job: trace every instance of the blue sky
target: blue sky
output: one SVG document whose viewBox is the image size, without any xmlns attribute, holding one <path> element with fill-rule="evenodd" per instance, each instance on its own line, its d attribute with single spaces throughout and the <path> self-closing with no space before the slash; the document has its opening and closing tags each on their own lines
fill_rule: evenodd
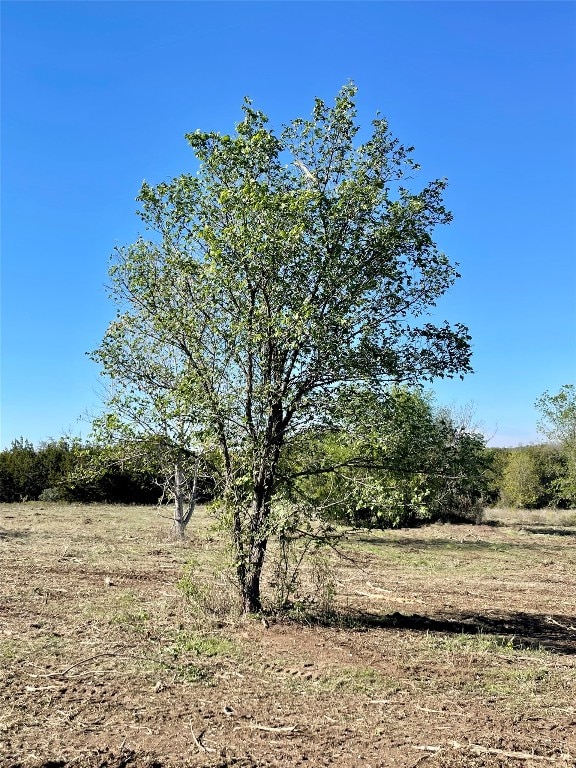
<svg viewBox="0 0 576 768">
<path fill-rule="evenodd" d="M 35 442 L 69 433 L 89 435 L 88 415 L 99 410 L 99 369 L 84 354 L 97 346 L 114 311 L 105 291 L 109 255 L 115 245 L 133 241 L 139 230 L 135 198 L 143 179 L 155 183 L 193 168 L 193 156 L 182 136 L 196 129 L 230 131 L 241 116 L 240 105 L 245 94 L 278 125 L 309 113 L 316 95 L 330 102 L 344 83 L 353 79 L 358 86 L 359 122 L 366 127 L 379 109 L 403 143 L 415 145 L 421 182 L 446 176 L 451 184 L 445 199 L 454 214 L 454 224 L 437 232 L 438 243 L 460 266 L 462 278 L 438 307 L 442 317 L 469 325 L 473 340 L 475 373 L 462 381 L 442 382 L 434 387 L 439 403 L 455 407 L 469 405 L 491 445 L 516 445 L 537 440 L 535 398 L 576 379 L 576 4 L 569 2 L 356 2 L 2 2 L 2 97 L 1 448 L 21 435 Z"/>
</svg>

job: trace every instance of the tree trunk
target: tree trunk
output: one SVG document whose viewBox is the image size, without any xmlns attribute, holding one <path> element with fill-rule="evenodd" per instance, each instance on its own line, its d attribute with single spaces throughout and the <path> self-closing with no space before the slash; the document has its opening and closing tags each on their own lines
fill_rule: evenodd
<svg viewBox="0 0 576 768">
<path fill-rule="evenodd" d="M 247 546 L 243 557 L 239 563 L 238 572 L 243 610 L 245 614 L 259 612 L 262 608 L 260 589 L 261 576 L 265 557 L 269 534 L 268 529 L 268 520 L 270 515 L 273 484 L 273 471 L 261 471 L 254 485 L 252 506 L 249 517 Z"/>
<path fill-rule="evenodd" d="M 174 512 L 172 533 L 175 539 L 184 540 L 186 524 L 187 522 L 184 510 L 185 501 L 184 497 L 185 489 L 185 480 L 184 475 L 179 465 L 176 465 L 174 475 Z"/>
<path fill-rule="evenodd" d="M 260 581 L 267 543 L 267 538 L 253 544 L 249 562 L 247 567 L 244 572 L 243 583 L 241 584 L 242 608 L 244 614 L 251 614 L 260 612 L 262 609 L 260 589 Z"/>
<path fill-rule="evenodd" d="M 262 572 L 268 540 L 271 532 L 268 526 L 276 476 L 276 471 L 283 442 L 282 407 L 277 403 L 268 425 L 265 445 L 257 461 L 252 466 L 252 502 L 246 528 L 242 532 L 240 518 L 236 518 L 238 525 L 233 534 L 238 562 L 237 571 L 244 614 L 257 613 L 262 609 L 260 589 Z M 243 539 L 246 544 L 239 543 Z"/>
</svg>

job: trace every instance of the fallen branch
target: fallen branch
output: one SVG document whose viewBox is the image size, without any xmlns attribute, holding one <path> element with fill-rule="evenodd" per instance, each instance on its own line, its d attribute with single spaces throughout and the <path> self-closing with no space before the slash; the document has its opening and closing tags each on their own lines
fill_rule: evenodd
<svg viewBox="0 0 576 768">
<path fill-rule="evenodd" d="M 204 735 L 205 731 L 201 731 L 198 738 L 196 736 L 191 722 L 189 721 L 191 734 L 194 742 L 200 752 L 215 752 L 216 750 L 212 748 L 207 747 L 201 743 L 202 736 Z"/>
<path fill-rule="evenodd" d="M 455 749 L 468 749 L 478 755 L 483 754 L 487 754 L 496 755 L 513 759 L 552 762 L 556 762 L 559 760 L 572 760 L 571 754 L 561 754 L 557 756 L 548 756 L 538 755 L 529 752 L 511 751 L 495 748 L 491 748 L 473 743 L 466 745 L 455 742 L 449 742 Z"/>
<path fill-rule="evenodd" d="M 58 672 L 51 673 L 30 675 L 31 677 L 40 678 L 50 678 L 63 676 L 67 674 L 70 670 L 76 667 L 98 658 L 105 657 L 113 657 L 118 655 L 113 652 L 103 652 L 98 654 L 91 656 L 74 663 L 62 671 Z"/>
<path fill-rule="evenodd" d="M 557 621 L 551 617 L 546 617 L 546 622 L 560 627 L 563 629 L 571 631 L 576 631 L 576 627 L 571 625 L 566 625 L 561 623 Z"/>
<path fill-rule="evenodd" d="M 283 732 L 291 732 L 295 731 L 296 725 L 292 726 L 270 727 L 258 724 L 259 723 L 250 723 L 247 727 L 254 729 L 270 732 L 278 733 Z"/>
<path fill-rule="evenodd" d="M 552 762 L 572 760 L 572 755 L 568 753 L 555 756 L 544 756 L 528 752 L 512 751 L 495 748 L 486 747 L 476 744 L 462 744 L 455 741 L 451 741 L 447 743 L 451 748 L 461 750 L 468 750 L 478 755 L 485 754 L 496 755 L 512 759 Z M 443 748 L 442 746 L 417 745 L 413 745 L 413 749 L 434 753 L 440 752 Z"/>
<path fill-rule="evenodd" d="M 207 751 L 205 747 L 201 744 L 195 735 L 192 727 L 191 725 L 190 731 L 191 729 L 191 733 L 193 740 L 199 751 L 203 752 Z"/>
<path fill-rule="evenodd" d="M 55 678 L 64 676 L 73 669 L 96 659 L 106 657 L 110 657 L 130 659 L 144 661 L 151 661 L 148 658 L 135 656 L 113 652 L 102 652 L 80 660 L 70 665 L 65 669 L 59 672 L 40 674 L 33 674 L 29 673 L 29 677 L 40 678 Z M 35 664 L 31 666 L 38 668 Z"/>
</svg>

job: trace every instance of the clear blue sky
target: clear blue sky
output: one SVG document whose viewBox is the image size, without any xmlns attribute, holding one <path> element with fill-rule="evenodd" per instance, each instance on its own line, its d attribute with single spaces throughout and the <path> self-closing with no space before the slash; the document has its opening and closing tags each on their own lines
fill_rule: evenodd
<svg viewBox="0 0 576 768">
<path fill-rule="evenodd" d="M 537 440 L 535 398 L 576 380 L 576 4 L 566 2 L 237 2 L 2 2 L 2 172 L 1 447 L 21 435 L 36 442 L 68 432 L 88 436 L 89 423 L 78 418 L 99 408 L 99 370 L 84 354 L 97 346 L 114 311 L 105 292 L 109 256 L 115 244 L 132 242 L 139 230 L 135 198 L 143 179 L 155 183 L 193 168 L 193 157 L 182 136 L 198 128 L 229 132 L 241 117 L 240 106 L 245 94 L 277 124 L 310 113 L 315 95 L 329 101 L 350 78 L 358 84 L 359 121 L 367 127 L 378 109 L 389 119 L 393 132 L 405 143 L 415 145 L 422 181 L 447 176 L 451 184 L 446 198 L 455 222 L 436 234 L 441 247 L 459 264 L 463 277 L 441 303 L 442 316 L 468 324 L 474 341 L 474 375 L 435 387 L 440 404 L 472 404 L 477 422 L 495 445 L 515 445 Z"/>
</svg>

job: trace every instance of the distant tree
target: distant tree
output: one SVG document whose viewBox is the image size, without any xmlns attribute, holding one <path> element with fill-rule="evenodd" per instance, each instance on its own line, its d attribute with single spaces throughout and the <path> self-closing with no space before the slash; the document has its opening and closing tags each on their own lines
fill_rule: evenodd
<svg viewBox="0 0 576 768">
<path fill-rule="evenodd" d="M 61 498 L 66 473 L 70 467 L 70 451 L 66 441 L 48 441 L 36 449 L 30 441 L 21 438 L 14 441 L 9 449 L 0 453 L 0 500 L 7 502 L 39 499 L 47 488 L 53 486 L 54 496 Z"/>
<path fill-rule="evenodd" d="M 102 365 L 103 371 L 111 381 L 105 413 L 94 421 L 94 439 L 100 450 L 95 458 L 102 469 L 117 466 L 147 471 L 153 475 L 162 491 L 162 498 L 173 502 L 173 535 L 182 539 L 194 511 L 205 475 L 206 459 L 209 449 L 194 409 L 190 405 L 189 379 L 186 359 L 178 349 L 161 343 L 154 334 L 153 324 L 144 325 L 146 320 L 126 312 L 110 325 L 101 347 L 91 356 Z M 124 274 L 118 282 L 114 269 L 111 276 L 118 289 L 116 296 L 122 296 Z"/>
<path fill-rule="evenodd" d="M 126 503 L 154 503 L 158 501 L 159 491 L 153 477 L 146 469 L 116 465 L 104 466 L 100 448 L 65 438 L 44 442 L 36 449 L 29 440 L 22 438 L 13 442 L 10 449 L 0 452 L 0 502 L 15 502 L 36 500 L 55 502 L 64 501 Z"/>
<path fill-rule="evenodd" d="M 276 533 L 275 502 L 281 499 L 280 465 L 292 441 L 313 424 L 323 425 L 343 386 L 381 387 L 385 382 L 411 384 L 441 376 L 454 376 L 470 370 L 469 336 L 464 325 L 436 324 L 423 320 L 459 274 L 433 241 L 434 228 L 452 219 L 441 201 L 446 182 L 435 180 L 414 194 L 402 182 L 418 169 L 409 149 L 392 137 L 385 119 L 374 119 L 370 138 L 358 146 L 354 86 L 341 89 L 333 109 L 317 98 L 311 119 L 296 119 L 278 135 L 267 126 L 267 118 L 245 101 L 243 118 L 233 136 L 198 132 L 186 136 L 200 163 L 199 173 L 141 189 L 142 217 L 153 236 L 118 251 L 112 270 L 112 290 L 121 314 L 109 330 L 97 356 L 105 370 L 120 377 L 127 375 L 107 356 L 108 340 L 121 325 L 138 339 L 138 346 L 148 352 L 151 368 L 167 349 L 182 360 L 174 382 L 186 411 L 198 424 L 203 443 L 215 449 L 215 466 L 220 474 L 223 518 L 228 524 L 235 554 L 236 572 L 245 612 L 261 609 L 260 580 L 269 538 Z M 129 372 L 125 383 L 140 394 L 141 382 Z M 170 408 L 177 401 L 169 389 Z"/>
<path fill-rule="evenodd" d="M 486 471 L 486 482 L 485 501 L 488 506 L 494 506 L 500 502 L 502 498 L 502 491 L 504 478 L 504 474 L 508 461 L 510 449 L 502 447 L 491 447 L 485 449 Z"/>
<path fill-rule="evenodd" d="M 57 489 L 62 489 L 64 500 L 85 503 L 138 504 L 157 504 L 160 493 L 155 475 L 150 466 L 131 466 L 129 462 L 111 461 L 108 449 L 94 444 L 76 442 L 73 447 L 72 454 L 72 467 Z"/>
<path fill-rule="evenodd" d="M 570 383 L 561 387 L 558 393 L 552 395 L 546 391 L 536 402 L 536 406 L 541 414 L 541 419 L 538 425 L 539 429 L 548 439 L 561 445 L 576 445 L 576 387 Z"/>
<path fill-rule="evenodd" d="M 565 507 L 570 505 L 570 501 L 562 494 L 562 481 L 566 473 L 566 461 L 562 451 L 558 447 L 551 444 L 535 444 L 506 450 L 506 460 L 501 481 L 501 501 L 506 505 L 514 507 L 539 508 L 550 507 Z"/>
<path fill-rule="evenodd" d="M 7 485 L 12 489 L 8 493 L 12 495 L 11 501 L 21 501 L 37 499 L 39 495 L 45 486 L 45 471 L 33 444 L 24 438 L 20 438 L 13 441 L 9 450 L 4 452 L 3 465 L 3 472 Z M 8 495 L 5 489 L 1 495 Z"/>
<path fill-rule="evenodd" d="M 541 417 L 538 425 L 540 432 L 560 448 L 564 456 L 566 464 L 564 475 L 557 482 L 557 489 L 560 495 L 567 499 L 571 505 L 576 505 L 576 386 L 569 384 L 561 387 L 558 393 L 552 395 L 546 391 L 536 402 L 536 408 L 540 411 Z"/>
<path fill-rule="evenodd" d="M 75 449 L 78 441 L 65 438 L 42 442 L 36 451 L 37 459 L 43 478 L 43 489 L 39 497 L 44 500 L 61 501 L 66 501 L 71 499 L 68 482 L 69 476 L 73 473 L 76 459 Z"/>
<path fill-rule="evenodd" d="M 14 481 L 13 472 L 8 451 L 2 451 L 0 454 L 0 502 L 9 503 L 16 501 L 17 497 L 17 493 Z"/>
<path fill-rule="evenodd" d="M 503 504 L 507 506 L 535 508 L 554 507 L 564 508 L 570 506 L 570 501 L 562 494 L 561 481 L 566 472 L 566 458 L 558 445 L 545 443 L 509 448 L 486 448 L 487 472 L 487 483 L 486 500 L 489 505 Z"/>
<path fill-rule="evenodd" d="M 506 466 L 504 470 L 502 484 L 502 500 L 505 505 L 518 508 L 535 508 L 540 506 L 543 491 L 537 466 L 533 455 L 526 450 L 518 448 L 510 452 Z"/>
</svg>

